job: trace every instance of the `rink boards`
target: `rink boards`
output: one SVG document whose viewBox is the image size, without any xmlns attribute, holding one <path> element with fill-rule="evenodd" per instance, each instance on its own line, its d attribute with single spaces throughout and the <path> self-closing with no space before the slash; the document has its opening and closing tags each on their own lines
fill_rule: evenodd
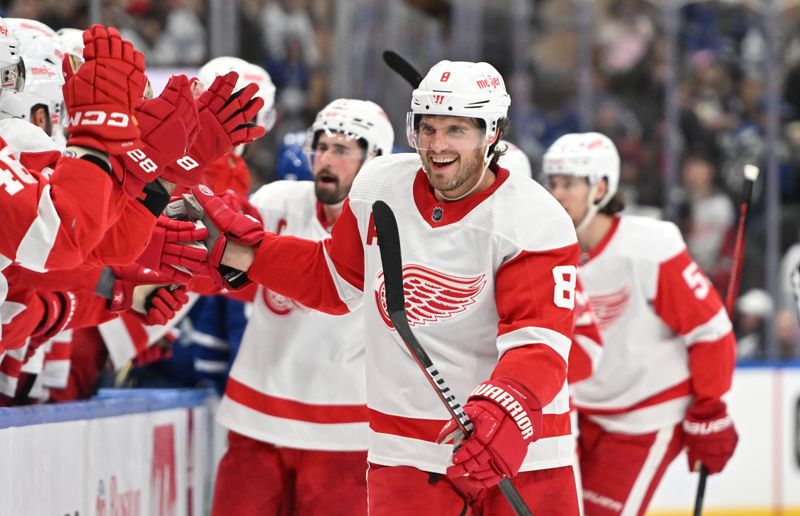
<svg viewBox="0 0 800 516">
<path fill-rule="evenodd" d="M 38 515 L 161 516 L 205 514 L 210 487 L 212 410 L 208 404 L 210 391 L 173 391 L 141 392 L 97 401 L 15 409 L 0 409 L 0 516 Z"/>
<path fill-rule="evenodd" d="M 209 391 L 122 391 L 109 398 L 80 403 L 0 410 L 0 516 L 37 515 L 158 516 L 204 514 L 210 497 L 214 441 L 218 442 L 222 432 L 212 424 L 213 400 Z M 723 474 L 708 478 L 705 516 L 732 516 L 780 514 L 787 516 L 800 516 L 800 367 L 738 367 L 728 402 L 740 435 L 740 446 Z M 681 455 L 671 466 L 652 503 L 649 516 L 690 515 L 696 488 L 696 475 L 688 473 L 685 455 Z"/>
<path fill-rule="evenodd" d="M 738 449 L 722 474 L 709 477 L 705 499 L 705 516 L 751 516 L 780 514 L 784 516 L 800 516 L 800 364 L 781 365 L 774 367 L 737 367 L 733 387 L 726 400 L 740 436 Z M 670 467 L 652 502 L 648 515 L 655 516 L 689 515 L 693 506 L 698 475 L 689 473 L 685 454 L 681 454 Z"/>
</svg>

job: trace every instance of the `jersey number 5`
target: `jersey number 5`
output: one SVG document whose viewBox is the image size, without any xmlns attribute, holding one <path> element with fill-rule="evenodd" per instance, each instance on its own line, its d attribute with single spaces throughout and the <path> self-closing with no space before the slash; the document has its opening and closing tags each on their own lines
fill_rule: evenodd
<svg viewBox="0 0 800 516">
<path fill-rule="evenodd" d="M 698 299 L 703 300 L 708 294 L 710 289 L 710 285 L 709 281 L 701 270 L 700 270 L 695 262 L 691 262 L 682 272 L 682 276 L 687 285 L 691 288 Z"/>
<path fill-rule="evenodd" d="M 552 273 L 555 281 L 554 296 L 554 303 L 557 307 L 570 309 L 574 309 L 575 299 L 575 289 L 577 278 L 577 271 L 576 266 L 568 265 L 554 267 Z"/>
</svg>

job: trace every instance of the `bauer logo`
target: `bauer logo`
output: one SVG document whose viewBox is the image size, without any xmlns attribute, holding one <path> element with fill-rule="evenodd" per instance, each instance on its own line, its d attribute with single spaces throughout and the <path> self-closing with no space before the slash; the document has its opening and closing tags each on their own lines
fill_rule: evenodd
<svg viewBox="0 0 800 516">
<path fill-rule="evenodd" d="M 424 326 L 444 320 L 466 311 L 469 306 L 475 303 L 478 296 L 483 290 L 486 283 L 484 274 L 474 277 L 464 277 L 447 274 L 414 264 L 406 264 L 403 268 L 403 280 L 406 311 L 410 326 Z M 381 271 L 375 281 L 375 301 L 384 323 L 391 329 L 395 329 L 387 310 L 383 272 Z"/>
<path fill-rule="evenodd" d="M 176 516 L 177 495 L 176 474 L 176 462 L 174 428 L 173 424 L 155 426 L 153 433 L 153 449 L 150 486 L 150 509 L 148 514 L 155 516 Z"/>
</svg>

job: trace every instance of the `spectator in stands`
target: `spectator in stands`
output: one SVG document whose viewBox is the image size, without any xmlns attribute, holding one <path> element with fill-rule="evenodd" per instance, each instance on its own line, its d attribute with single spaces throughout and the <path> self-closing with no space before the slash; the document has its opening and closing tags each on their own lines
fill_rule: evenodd
<svg viewBox="0 0 800 516">
<path fill-rule="evenodd" d="M 765 357 L 765 324 L 774 311 L 774 304 L 767 292 L 761 289 L 751 289 L 736 301 L 734 326 L 737 344 L 737 360 L 748 359 L 760 359 Z"/>
<path fill-rule="evenodd" d="M 701 156 L 689 156 L 683 161 L 682 176 L 690 212 L 690 217 L 685 236 L 689 252 L 700 266 L 712 279 L 717 274 L 721 250 L 726 238 L 731 232 L 735 219 L 733 203 L 730 198 L 717 187 L 718 177 L 713 163 Z"/>
</svg>

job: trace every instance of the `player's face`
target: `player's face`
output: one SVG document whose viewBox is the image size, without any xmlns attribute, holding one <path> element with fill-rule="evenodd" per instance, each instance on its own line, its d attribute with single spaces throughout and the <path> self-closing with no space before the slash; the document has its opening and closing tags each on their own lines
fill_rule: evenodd
<svg viewBox="0 0 800 516">
<path fill-rule="evenodd" d="M 466 192 L 474 186 L 484 168 L 483 156 L 486 144 L 484 131 L 478 127 L 473 119 L 462 117 L 434 116 L 423 116 L 420 121 L 418 131 L 418 151 L 424 168 L 434 189 L 449 197 L 456 197 Z"/>
<path fill-rule="evenodd" d="M 555 198 L 564 208 L 573 221 L 576 226 L 584 219 L 588 210 L 588 198 L 590 187 L 588 182 L 585 178 L 573 176 L 561 175 L 550 175 L 548 178 L 548 189 Z"/>
<path fill-rule="evenodd" d="M 313 168 L 316 197 L 324 204 L 334 205 L 342 202 L 348 194 L 354 179 L 364 161 L 363 152 L 357 141 L 340 133 L 329 133 L 322 132 L 314 149 Z"/>
</svg>

